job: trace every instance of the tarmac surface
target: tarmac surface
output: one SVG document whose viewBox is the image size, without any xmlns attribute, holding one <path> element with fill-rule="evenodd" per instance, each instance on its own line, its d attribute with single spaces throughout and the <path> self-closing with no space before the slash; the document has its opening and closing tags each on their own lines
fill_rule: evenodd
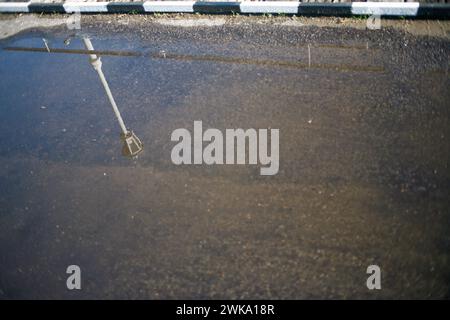
<svg viewBox="0 0 450 320">
<path fill-rule="evenodd" d="M 274 299 L 347 298 L 387 299 L 402 298 L 429 299 L 450 298 L 450 142 L 450 97 L 448 24 L 435 22 L 437 32 L 423 35 L 420 21 L 394 22 L 408 27 L 395 28 L 387 20 L 380 31 L 357 28 L 353 19 L 314 19 L 205 16 L 82 16 L 81 30 L 69 30 L 62 25 L 11 32 L 0 41 L 0 279 L 0 299 L 100 298 L 141 299 L 186 298 Z M 194 120 L 202 120 L 204 128 L 280 129 L 280 170 L 275 176 L 261 176 L 256 165 L 173 165 L 171 133 L 179 127 L 192 131 Z M 83 51 L 82 37 L 89 37 L 95 49 L 102 52 L 102 68 L 127 126 L 143 140 L 144 150 L 137 159 L 122 158 L 119 128 L 97 75 Z M 82 269 L 82 290 L 69 291 L 66 287 L 66 267 L 75 264 Z M 382 273 L 382 290 L 367 290 L 368 265 L 379 265 Z M 0 23 L 16 19 L 21 16 L 0 16 Z"/>
</svg>

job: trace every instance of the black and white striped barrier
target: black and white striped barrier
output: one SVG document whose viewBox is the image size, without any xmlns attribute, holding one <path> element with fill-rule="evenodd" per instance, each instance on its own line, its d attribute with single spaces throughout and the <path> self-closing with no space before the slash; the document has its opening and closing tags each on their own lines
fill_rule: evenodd
<svg viewBox="0 0 450 320">
<path fill-rule="evenodd" d="M 85 13 L 200 13 L 211 14 L 215 13 L 222 14 L 240 13 L 245 14 L 285 14 L 315 16 L 342 16 L 365 15 L 416 17 L 445 18 L 450 18 L 450 4 L 436 4 L 412 2 L 362 2 L 340 3 L 304 3 L 296 1 L 271 1 L 257 2 L 253 1 L 231 2 L 185 1 L 156 1 L 134 2 L 68 2 L 63 3 L 13 2 L 0 3 L 0 13 L 72 13 L 76 12 Z"/>
</svg>

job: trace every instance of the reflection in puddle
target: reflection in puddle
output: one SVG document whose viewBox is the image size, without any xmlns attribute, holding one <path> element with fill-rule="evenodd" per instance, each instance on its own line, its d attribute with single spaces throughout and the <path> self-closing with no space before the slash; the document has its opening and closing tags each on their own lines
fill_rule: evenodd
<svg viewBox="0 0 450 320">
<path fill-rule="evenodd" d="M 143 150 L 143 143 L 132 130 L 127 129 L 109 86 L 102 69 L 102 62 L 98 54 L 103 54 L 106 52 L 101 52 L 95 51 L 91 41 L 88 37 L 83 37 L 83 42 L 87 50 L 77 50 L 89 55 L 89 61 L 96 72 L 97 72 L 117 120 L 121 129 L 120 137 L 123 143 L 122 153 L 124 156 L 135 157 Z M 43 38 L 44 48 L 27 48 L 32 50 L 20 50 L 25 48 L 9 48 L 8 50 L 19 51 L 36 51 L 40 52 L 41 49 L 45 52 L 51 53 L 54 52 L 62 52 L 63 49 L 54 49 L 50 48 L 47 39 Z M 70 37 L 63 41 L 67 45 L 70 41 Z"/>
<path fill-rule="evenodd" d="M 89 55 L 90 59 L 89 60 L 94 69 L 98 74 L 110 102 L 115 115 L 119 123 L 119 125 L 122 131 L 121 136 L 124 144 L 123 147 L 123 154 L 125 155 L 134 157 L 143 150 L 143 145 L 139 138 L 135 134 L 132 130 L 128 130 L 125 125 L 121 115 L 105 77 L 102 70 L 102 63 L 99 56 L 95 54 L 90 53 Z M 85 37 L 84 36 L 83 41 L 85 46 L 89 52 L 92 52 L 94 49 L 92 44 L 89 38 Z"/>
<path fill-rule="evenodd" d="M 338 72 L 353 72 L 384 73 L 385 69 L 381 66 L 371 65 L 312 63 L 311 52 L 311 46 L 318 47 L 345 49 L 363 49 L 368 50 L 368 44 L 365 46 L 330 45 L 324 44 L 307 45 L 308 51 L 308 59 L 306 63 L 299 60 L 278 60 L 255 58 L 249 58 L 230 56 L 223 56 L 210 54 L 202 55 L 173 53 L 162 50 L 155 52 L 145 52 L 126 50 L 95 50 L 89 37 L 83 37 L 82 40 L 86 49 L 51 48 L 47 39 L 43 38 L 44 48 L 13 46 L 4 48 L 4 50 L 11 51 L 51 53 L 74 54 L 89 55 L 89 61 L 98 74 L 114 113 L 121 129 L 121 139 L 123 143 L 122 155 L 134 157 L 139 154 L 143 149 L 143 145 L 141 141 L 132 130 L 127 129 L 104 74 L 102 70 L 102 63 L 99 55 L 108 56 L 133 57 L 140 57 L 156 59 L 166 59 L 178 61 L 191 61 L 225 63 L 262 66 L 290 68 L 293 69 L 317 69 L 328 70 Z M 69 45 L 72 39 L 69 37 L 64 40 L 64 45 Z"/>
<path fill-rule="evenodd" d="M 343 72 L 355 71 L 356 72 L 386 72 L 382 66 L 373 66 L 369 65 L 365 66 L 346 64 L 335 64 L 313 63 L 309 54 L 308 62 L 284 60 L 276 60 L 236 57 L 212 55 L 199 55 L 179 54 L 171 53 L 164 51 L 145 53 L 130 51 L 97 50 L 89 51 L 90 50 L 53 48 L 49 51 L 44 48 L 14 47 L 6 47 L 5 50 L 13 51 L 36 52 L 57 53 L 80 54 L 93 54 L 117 56 L 147 57 L 157 59 L 168 59 L 184 61 L 193 61 L 216 62 L 238 64 L 245 64 L 263 66 L 284 67 L 298 69 L 322 69 Z"/>
<path fill-rule="evenodd" d="M 202 30 L 176 32 L 144 26 L 144 36 L 105 31 L 105 36 L 91 32 L 89 39 L 74 38 L 68 48 L 61 44 L 68 34 L 25 34 L 9 43 L 9 51 L 0 50 L 0 133 L 4 138 L 0 142 L 0 298 L 246 298 L 370 297 L 362 278 L 369 264 L 378 263 L 391 274 L 379 297 L 444 297 L 448 291 L 449 249 L 448 235 L 449 153 L 448 78 L 443 73 L 423 73 L 441 69 L 448 64 L 448 44 L 431 39 L 412 41 L 412 47 L 404 47 L 405 34 L 386 33 L 391 46 L 375 51 L 312 45 L 310 68 L 307 47 L 273 42 L 276 35 L 257 30 L 263 45 L 249 43 L 250 39 L 225 38 L 223 28 L 209 39 L 198 37 Z M 209 128 L 280 128 L 280 172 L 269 180 L 250 166 L 174 166 L 170 156 L 173 145 L 169 138 L 174 129 L 188 127 L 200 119 Z M 111 133 L 118 123 L 106 105 L 109 87 L 126 123 L 121 125 L 123 140 L 138 138 L 124 135 L 129 125 L 146 144 L 137 162 L 118 156 L 119 139 Z M 63 280 L 68 264 L 80 265 L 85 280 L 82 292 L 68 292 Z M 340 39 L 346 36 L 338 30 L 325 30 L 308 40 Z M 87 62 L 98 65 L 102 57 L 105 86 Z M 362 43 L 378 39 L 364 33 L 361 37 Z"/>
</svg>

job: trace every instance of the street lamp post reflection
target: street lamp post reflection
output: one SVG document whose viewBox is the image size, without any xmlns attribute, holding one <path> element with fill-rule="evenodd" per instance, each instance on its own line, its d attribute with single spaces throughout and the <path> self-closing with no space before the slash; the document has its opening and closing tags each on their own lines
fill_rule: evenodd
<svg viewBox="0 0 450 320">
<path fill-rule="evenodd" d="M 143 145 L 139 138 L 135 134 L 132 130 L 128 130 L 125 125 L 111 91 L 101 68 L 102 67 L 102 63 L 99 57 L 95 54 L 89 54 L 89 58 L 90 62 L 94 69 L 98 74 L 105 90 L 121 129 L 121 138 L 123 142 L 123 151 L 124 155 L 133 157 L 140 153 L 143 149 Z M 94 51 L 94 49 L 90 39 L 85 37 L 83 40 L 86 49 L 90 51 Z"/>
</svg>

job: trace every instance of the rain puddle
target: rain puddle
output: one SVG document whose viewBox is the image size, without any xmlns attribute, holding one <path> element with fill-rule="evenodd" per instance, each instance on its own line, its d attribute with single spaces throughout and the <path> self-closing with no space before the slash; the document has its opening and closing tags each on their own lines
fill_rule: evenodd
<svg viewBox="0 0 450 320">
<path fill-rule="evenodd" d="M 379 297 L 448 297 L 449 262 L 449 111 L 448 42 L 387 32 L 378 37 L 364 31 L 307 29 L 313 33 L 303 38 L 296 29 L 286 31 L 296 42 L 271 34 L 248 37 L 245 25 L 221 33 L 222 23 L 208 37 L 206 31 L 160 25 L 145 34 L 126 29 L 119 32 L 90 29 L 79 35 L 64 31 L 28 31 L 0 42 L 0 217 L 0 298 L 248 298 L 373 297 L 364 285 L 367 265 L 380 264 L 386 274 Z M 171 162 L 172 132 L 180 127 L 192 132 L 194 121 L 202 121 L 205 129 L 280 129 L 280 170 L 275 176 L 261 176 L 256 165 L 176 165 Z M 66 287 L 66 267 L 75 264 L 82 269 L 82 291 L 69 291 Z"/>
</svg>

